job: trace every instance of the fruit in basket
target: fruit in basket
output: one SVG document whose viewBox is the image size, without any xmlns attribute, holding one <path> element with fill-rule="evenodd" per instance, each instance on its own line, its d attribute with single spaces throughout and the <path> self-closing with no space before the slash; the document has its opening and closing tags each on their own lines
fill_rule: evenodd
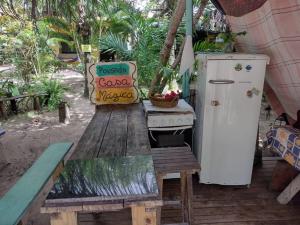
<svg viewBox="0 0 300 225">
<path fill-rule="evenodd" d="M 155 93 L 153 97 L 158 100 L 166 101 L 170 102 L 177 98 L 178 98 L 179 94 L 179 91 L 177 91 L 177 93 L 173 91 L 171 91 L 171 92 L 164 95 L 160 94 L 157 93 L 156 95 Z"/>
<path fill-rule="evenodd" d="M 164 95 L 158 93 L 153 95 L 149 98 L 152 104 L 153 105 L 157 107 L 168 108 L 176 107 L 177 103 L 178 105 L 179 97 L 179 91 L 175 92 L 173 91 Z"/>
</svg>

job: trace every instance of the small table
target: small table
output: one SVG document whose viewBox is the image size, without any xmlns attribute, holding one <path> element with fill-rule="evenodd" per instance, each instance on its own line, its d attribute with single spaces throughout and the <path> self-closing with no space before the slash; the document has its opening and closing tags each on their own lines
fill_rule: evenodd
<svg viewBox="0 0 300 225">
<path fill-rule="evenodd" d="M 154 167 L 156 172 L 162 199 L 163 184 L 163 180 L 166 175 L 172 173 L 180 173 L 181 185 L 181 203 L 183 222 L 190 223 L 192 215 L 192 198 L 193 194 L 192 175 L 193 174 L 200 171 L 200 166 L 198 162 L 191 151 L 188 147 L 172 147 L 168 148 L 155 148 L 151 149 L 152 154 L 154 163 Z"/>
<path fill-rule="evenodd" d="M 145 224 L 150 225 L 156 225 L 159 218 L 157 218 L 157 210 L 161 207 L 162 203 L 159 193 L 153 165 L 152 156 L 148 155 L 133 156 L 106 158 L 101 158 L 86 160 L 73 160 L 69 161 L 50 192 L 40 212 L 51 214 L 51 225 L 77 225 L 77 212 L 98 212 L 120 210 L 124 208 L 131 208 L 132 214 L 132 225 L 139 225 Z"/>
</svg>

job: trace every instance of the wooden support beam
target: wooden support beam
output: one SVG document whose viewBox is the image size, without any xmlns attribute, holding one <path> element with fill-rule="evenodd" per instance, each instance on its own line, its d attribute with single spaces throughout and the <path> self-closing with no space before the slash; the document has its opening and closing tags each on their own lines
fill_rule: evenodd
<svg viewBox="0 0 300 225">
<path fill-rule="evenodd" d="M 300 190 L 300 174 L 298 174 L 296 178 L 292 181 L 291 182 L 281 193 L 277 198 L 277 201 L 281 204 L 287 204 Z"/>
<path fill-rule="evenodd" d="M 131 206 L 132 216 L 132 225 L 157 225 L 157 210 L 159 210 L 155 207 L 151 208 L 147 208 L 143 206 L 133 206 L 132 208 Z"/>
<path fill-rule="evenodd" d="M 50 221 L 51 225 L 77 225 L 77 213 L 75 212 L 61 212 L 63 213 L 59 213 L 51 214 L 50 219 Z"/>
</svg>

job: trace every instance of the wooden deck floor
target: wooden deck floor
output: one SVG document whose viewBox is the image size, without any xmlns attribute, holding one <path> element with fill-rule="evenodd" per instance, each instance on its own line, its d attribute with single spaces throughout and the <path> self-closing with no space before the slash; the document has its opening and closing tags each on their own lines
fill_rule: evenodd
<svg viewBox="0 0 300 225">
<path fill-rule="evenodd" d="M 260 225 L 264 224 L 269 225 L 282 225 L 286 224 L 293 225 L 300 225 L 300 204 L 295 201 L 286 206 L 278 204 L 276 200 L 278 193 L 269 191 L 268 187 L 271 177 L 272 171 L 275 165 L 276 161 L 264 161 L 262 167 L 254 169 L 252 184 L 250 188 L 242 187 L 227 187 L 215 185 L 205 185 L 197 183 L 197 176 L 194 177 L 193 219 L 193 225 L 213 224 L 220 225 L 239 224 Z M 131 225 L 131 219 L 130 210 L 124 210 L 119 212 L 113 212 L 98 214 L 83 214 L 79 216 L 80 225 Z M 181 216 L 180 209 L 175 207 L 164 207 L 162 214 L 162 223 L 175 223 L 181 221 Z M 180 184 L 178 179 L 174 179 L 165 181 L 165 186 L 164 199 L 175 199 L 179 197 Z"/>
</svg>

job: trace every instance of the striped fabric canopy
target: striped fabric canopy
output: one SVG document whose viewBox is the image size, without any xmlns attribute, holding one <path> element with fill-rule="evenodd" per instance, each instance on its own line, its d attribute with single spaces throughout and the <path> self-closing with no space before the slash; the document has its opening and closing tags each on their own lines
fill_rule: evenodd
<svg viewBox="0 0 300 225">
<path fill-rule="evenodd" d="M 274 110 L 278 113 L 286 112 L 294 119 L 296 119 L 296 113 L 300 108 L 300 16 L 300 0 L 234 0 L 230 1 L 226 0 L 214 0 L 215 5 L 223 10 L 230 25 L 233 32 L 247 31 L 247 34 L 238 38 L 237 48 L 238 52 L 257 53 L 267 54 L 271 59 L 270 64 L 267 68 L 265 92 Z"/>
</svg>

